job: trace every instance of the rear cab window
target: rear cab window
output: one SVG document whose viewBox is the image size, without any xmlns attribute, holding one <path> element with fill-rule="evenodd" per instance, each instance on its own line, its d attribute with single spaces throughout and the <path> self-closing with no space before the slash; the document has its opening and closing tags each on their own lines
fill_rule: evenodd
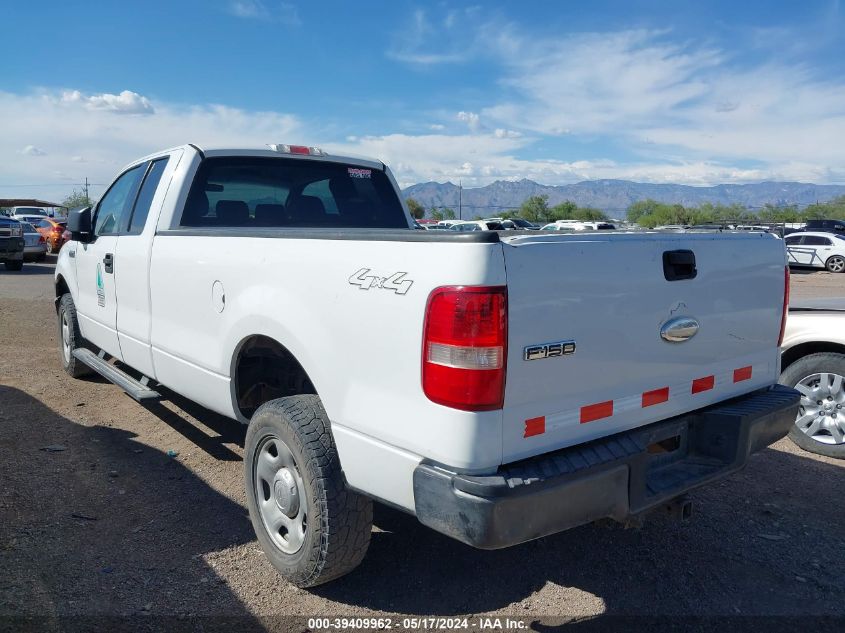
<svg viewBox="0 0 845 633">
<path fill-rule="evenodd" d="M 201 164 L 194 179 L 180 222 L 182 227 L 315 228 L 410 228 L 403 207 L 391 182 L 383 170 L 338 162 L 292 158 L 229 156 L 206 158 Z"/>
</svg>

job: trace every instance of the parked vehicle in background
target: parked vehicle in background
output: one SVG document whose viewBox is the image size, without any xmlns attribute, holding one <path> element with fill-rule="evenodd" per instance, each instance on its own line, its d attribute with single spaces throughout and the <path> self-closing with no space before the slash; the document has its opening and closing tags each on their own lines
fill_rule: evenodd
<svg viewBox="0 0 845 633">
<path fill-rule="evenodd" d="M 505 230 L 501 222 L 495 221 L 489 221 L 480 220 L 476 221 L 466 221 L 453 223 L 449 228 L 452 231 L 462 232 L 475 231 L 492 231 Z"/>
<path fill-rule="evenodd" d="M 668 231 L 679 232 L 690 228 L 689 225 L 661 225 L 654 227 L 654 230 L 663 231 Z"/>
<path fill-rule="evenodd" d="M 839 234 L 845 234 L 845 220 L 817 219 L 806 221 L 805 231 L 824 232 L 831 232 Z"/>
<path fill-rule="evenodd" d="M 23 218 L 35 216 L 46 217 L 50 215 L 47 210 L 41 207 L 21 206 L 10 207 L 10 216 L 17 219 L 19 218 Z"/>
<path fill-rule="evenodd" d="M 341 577 L 360 563 L 370 542 L 373 499 L 403 509 L 428 527 L 481 549 L 506 547 L 608 517 L 625 523 L 742 468 L 750 454 L 785 436 L 795 419 L 799 393 L 776 384 L 788 275 L 782 243 L 766 234 L 685 235 L 594 231 L 587 241 L 576 236 L 488 230 L 415 231 L 391 173 L 380 161 L 329 155 L 315 148 L 275 144 L 274 149 L 201 149 L 188 144 L 134 161 L 122 171 L 94 208 L 74 212 L 68 222 L 73 238 L 59 253 L 55 276 L 61 363 L 71 377 L 93 368 L 139 400 L 158 398 L 157 383 L 247 426 L 244 453 L 246 501 L 258 541 L 272 565 L 298 586 L 313 586 Z"/>
<path fill-rule="evenodd" d="M 496 218 L 485 218 L 484 221 L 489 222 L 499 222 L 505 230 L 539 230 L 540 226 L 520 218 L 510 218 L 506 219 Z"/>
<path fill-rule="evenodd" d="M 52 218 L 42 218 L 34 225 L 36 229 L 45 239 L 49 253 L 54 254 L 58 253 L 65 242 L 64 232 L 67 226 L 67 221 L 59 221 Z"/>
<path fill-rule="evenodd" d="M 28 222 L 21 222 L 24 240 L 24 261 L 45 261 L 47 250 L 47 245 L 43 236 Z"/>
<path fill-rule="evenodd" d="M 845 272 L 845 235 L 823 232 L 805 232 L 792 233 L 784 238 L 789 264 L 796 266 L 803 266 L 826 269 L 831 272 L 840 273 Z"/>
<path fill-rule="evenodd" d="M 0 216 L 0 259 L 7 270 L 16 271 L 20 271 L 23 266 L 24 242 L 23 233 L 23 229 L 20 222 L 10 217 Z"/>
<path fill-rule="evenodd" d="M 607 230 L 615 230 L 616 226 L 608 222 L 575 221 L 571 220 L 560 220 L 543 226 L 541 230 L 572 231 L 584 231 Z"/>
<path fill-rule="evenodd" d="M 796 444 L 807 451 L 835 458 L 845 458 L 845 299 L 818 299 L 795 302 L 790 305 L 782 348 L 782 372 L 779 383 L 799 390 L 802 395 L 796 422 L 788 435 Z"/>
</svg>

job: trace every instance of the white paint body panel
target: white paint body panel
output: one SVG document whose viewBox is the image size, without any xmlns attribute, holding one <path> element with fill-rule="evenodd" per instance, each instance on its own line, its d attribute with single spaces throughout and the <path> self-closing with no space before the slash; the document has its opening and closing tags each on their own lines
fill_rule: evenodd
<svg viewBox="0 0 845 633">
<path fill-rule="evenodd" d="M 361 233 L 354 239 L 304 239 L 173 233 L 201 158 L 195 147 L 187 146 L 145 158 L 180 154 L 167 167 L 142 234 L 117 244 L 117 315 L 97 328 L 89 298 L 77 287 L 75 261 L 66 254 L 86 247 L 72 242 L 62 250 L 56 272 L 66 280 L 85 324 L 84 334 L 110 344 L 108 323 L 127 364 L 207 408 L 244 422 L 233 399 L 232 373 L 239 346 L 249 337 L 262 334 L 284 345 L 307 371 L 329 415 L 347 482 L 354 488 L 413 511 L 413 469 L 424 459 L 464 472 L 493 472 L 500 464 L 659 420 L 776 382 L 777 352 L 785 259 L 782 241 L 759 235 L 503 235 L 501 243 L 376 241 Z M 444 285 L 508 285 L 509 341 L 505 406 L 503 410 L 474 413 L 451 409 L 428 401 L 421 388 L 421 353 L 425 306 L 431 290 Z M 696 280 L 669 283 L 663 278 L 661 252 L 679 248 L 694 249 L 700 273 Z M 701 321 L 701 331 L 692 340 L 674 346 L 659 339 L 659 326 L 680 308 Z M 364 267 L 380 277 L 403 271 L 414 284 L 406 294 L 351 284 L 348 278 Z M 523 362 L 523 346 L 571 338 L 578 342 L 575 356 Z M 579 406 L 612 399 L 618 400 L 618 415 L 583 426 L 576 421 Z M 679 395 L 645 412 L 635 405 L 642 391 L 667 385 Z M 680 395 L 686 381 L 711 373 L 718 375 L 715 388 L 697 399 Z M 524 420 L 542 415 L 547 417 L 547 433 L 523 439 Z M 743 365 L 754 365 L 754 379 L 735 386 L 729 379 L 730 371 Z M 208 155 L 279 155 L 266 150 L 213 150 Z M 211 290 L 217 281 L 224 288 L 225 310 Z M 349 161 L 381 169 L 380 162 Z"/>
</svg>

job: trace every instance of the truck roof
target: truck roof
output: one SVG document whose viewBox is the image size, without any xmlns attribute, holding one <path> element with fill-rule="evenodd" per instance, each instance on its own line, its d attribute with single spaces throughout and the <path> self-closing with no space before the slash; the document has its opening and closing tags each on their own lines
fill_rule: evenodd
<svg viewBox="0 0 845 633">
<path fill-rule="evenodd" d="M 377 169 L 384 169 L 386 164 L 375 158 L 351 155 L 342 155 L 324 151 L 322 155 L 287 153 L 281 152 L 270 148 L 270 143 L 263 145 L 233 147 L 217 145 L 200 145 L 193 143 L 187 143 L 182 145 L 160 150 L 131 162 L 123 170 L 131 166 L 179 149 L 198 151 L 208 157 L 217 156 L 235 156 L 282 157 L 310 160 L 350 163 Z"/>
</svg>

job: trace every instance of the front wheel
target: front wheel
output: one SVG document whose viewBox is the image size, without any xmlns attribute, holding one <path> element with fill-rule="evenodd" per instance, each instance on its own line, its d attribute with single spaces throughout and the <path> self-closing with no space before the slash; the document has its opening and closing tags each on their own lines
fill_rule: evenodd
<svg viewBox="0 0 845 633">
<path fill-rule="evenodd" d="M 826 269 L 830 272 L 836 273 L 840 273 L 845 272 L 845 257 L 839 255 L 836 255 L 829 257 L 825 264 Z"/>
<path fill-rule="evenodd" d="M 64 294 L 59 301 L 58 312 L 58 333 L 60 353 L 64 370 L 72 377 L 78 378 L 90 373 L 92 371 L 72 354 L 74 350 L 85 345 L 79 327 L 74 303 L 70 294 Z"/>
<path fill-rule="evenodd" d="M 834 458 L 845 458 L 845 355 L 838 353 L 816 353 L 803 357 L 786 368 L 780 378 L 780 383 L 794 388 L 802 393 L 796 423 L 789 432 L 790 439 L 801 448 L 810 452 Z"/>
<path fill-rule="evenodd" d="M 258 539 L 269 560 L 284 577 L 299 587 L 310 587 L 328 582 L 352 571 L 363 559 L 369 544 L 372 525 L 372 501 L 346 488 L 329 422 L 320 400 L 316 395 L 297 395 L 270 401 L 261 406 L 251 419 L 245 440 L 245 466 L 246 494 L 250 517 Z"/>
</svg>

